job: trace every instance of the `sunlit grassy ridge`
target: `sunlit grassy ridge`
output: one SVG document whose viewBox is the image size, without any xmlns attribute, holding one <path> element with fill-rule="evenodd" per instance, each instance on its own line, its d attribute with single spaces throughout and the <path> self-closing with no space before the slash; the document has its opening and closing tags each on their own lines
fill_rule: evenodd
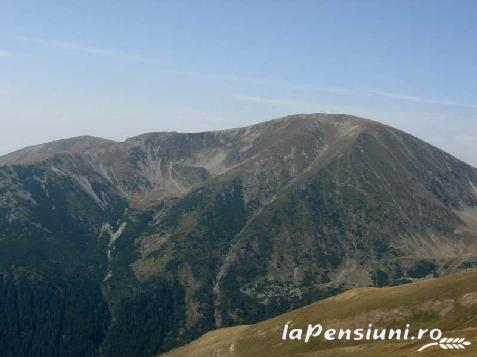
<svg viewBox="0 0 477 357">
<path fill-rule="evenodd" d="M 417 354 L 417 350 L 429 341 L 378 342 L 346 341 L 325 342 L 322 338 L 311 339 L 307 345 L 302 341 L 281 341 L 281 335 L 284 326 L 288 321 L 293 328 L 305 328 L 309 323 L 314 324 L 320 323 L 326 328 L 365 328 L 370 324 L 379 327 L 405 328 L 406 323 L 411 323 L 411 334 L 420 328 L 440 328 L 446 337 L 465 337 L 474 344 L 464 350 L 445 351 L 435 347 L 418 354 L 424 356 L 477 356 L 477 272 L 468 272 L 396 287 L 378 289 L 372 288 L 354 289 L 335 297 L 327 299 L 262 322 L 257 324 L 223 329 L 211 332 L 188 345 L 170 352 L 168 356 L 194 357 L 209 356 L 375 356 L 407 356 Z"/>
</svg>

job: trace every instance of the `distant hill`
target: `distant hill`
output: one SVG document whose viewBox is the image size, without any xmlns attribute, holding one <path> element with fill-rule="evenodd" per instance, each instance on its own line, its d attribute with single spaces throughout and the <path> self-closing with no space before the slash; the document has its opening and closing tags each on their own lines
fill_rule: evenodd
<svg viewBox="0 0 477 357">
<path fill-rule="evenodd" d="M 0 339 L 0 349 L 10 356 L 97 356 L 151 356 L 195 339 L 205 332 L 222 327 L 254 323 L 356 287 L 391 286 L 477 267 L 477 169 L 410 135 L 377 122 L 348 115 L 294 115 L 243 128 L 191 134 L 164 132 L 145 134 L 120 142 L 90 137 L 77 137 L 31 147 L 0 157 L 0 276 L 0 328 L 5 332 Z"/>
</svg>

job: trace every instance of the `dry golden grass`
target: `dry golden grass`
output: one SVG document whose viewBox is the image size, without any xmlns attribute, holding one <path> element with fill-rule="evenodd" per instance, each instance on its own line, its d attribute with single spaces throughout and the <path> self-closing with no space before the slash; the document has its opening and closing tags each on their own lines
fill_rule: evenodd
<svg viewBox="0 0 477 357">
<path fill-rule="evenodd" d="M 208 333 L 192 343 L 167 353 L 167 357 L 251 356 L 255 357 L 266 356 L 304 356 L 308 357 L 315 356 L 409 356 L 415 354 L 423 356 L 477 356 L 477 271 L 452 275 L 402 286 L 379 289 L 370 288 L 354 289 L 338 296 L 321 301 L 305 307 L 253 325 L 222 329 Z M 340 341 L 326 342 L 321 338 L 312 339 L 307 345 L 302 341 L 281 341 L 282 328 L 288 321 L 293 328 L 305 328 L 309 323 L 314 324 L 320 323 L 326 328 L 366 328 L 371 322 L 375 327 L 402 328 L 409 322 L 413 331 L 421 328 L 440 328 L 446 337 L 465 337 L 474 344 L 463 350 L 446 351 L 435 347 L 418 354 L 417 349 L 429 341 L 382 342 Z"/>
</svg>

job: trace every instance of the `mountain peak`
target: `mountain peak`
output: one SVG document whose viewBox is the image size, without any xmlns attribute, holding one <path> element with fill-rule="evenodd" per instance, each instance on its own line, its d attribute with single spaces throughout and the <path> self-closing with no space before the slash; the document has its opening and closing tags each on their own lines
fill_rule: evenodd
<svg viewBox="0 0 477 357">
<path fill-rule="evenodd" d="M 27 164 L 42 161 L 58 154 L 69 154 L 84 153 L 96 150 L 116 142 L 112 141 L 112 140 L 86 135 L 65 139 L 61 139 L 46 143 L 27 147 L 7 154 L 0 157 L 0 165 L 15 164 Z"/>
</svg>

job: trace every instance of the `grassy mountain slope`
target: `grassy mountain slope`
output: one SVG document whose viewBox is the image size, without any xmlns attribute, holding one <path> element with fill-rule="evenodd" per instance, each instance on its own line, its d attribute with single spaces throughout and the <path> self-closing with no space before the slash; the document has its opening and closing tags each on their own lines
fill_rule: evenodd
<svg viewBox="0 0 477 357">
<path fill-rule="evenodd" d="M 363 288 L 350 290 L 342 294 L 256 324 L 222 329 L 208 333 L 190 344 L 172 351 L 165 355 L 169 357 L 254 356 L 275 356 L 279 357 L 294 356 L 372 356 L 380 355 L 393 356 L 410 356 L 429 340 L 395 342 L 325 341 L 321 338 L 312 338 L 307 345 L 302 341 L 281 341 L 284 324 L 290 323 L 291 328 L 306 328 L 308 324 L 315 324 L 319 323 L 328 328 L 366 328 L 368 324 L 382 328 L 404 328 L 407 322 L 411 324 L 411 334 L 421 328 L 440 328 L 446 337 L 465 337 L 474 344 L 463 351 L 447 351 L 435 347 L 418 354 L 424 356 L 474 356 L 477 342 L 477 273 L 472 272 L 452 275 L 396 287 L 378 289 L 374 288 Z"/>
</svg>

